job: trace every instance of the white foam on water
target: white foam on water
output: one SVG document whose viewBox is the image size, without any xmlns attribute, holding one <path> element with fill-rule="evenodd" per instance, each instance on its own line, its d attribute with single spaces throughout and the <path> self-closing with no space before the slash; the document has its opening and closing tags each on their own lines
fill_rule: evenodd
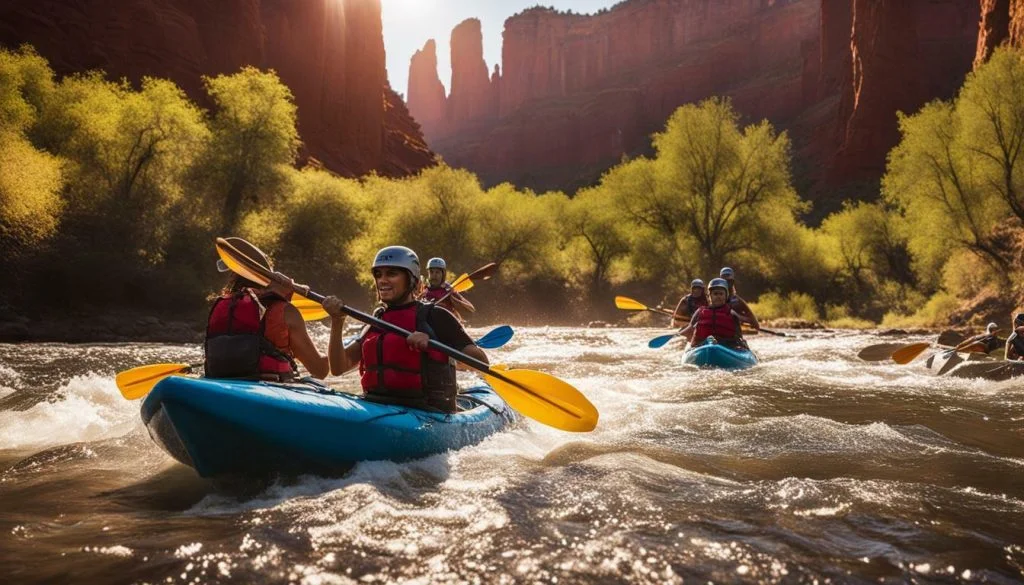
<svg viewBox="0 0 1024 585">
<path fill-rule="evenodd" d="M 0 364 L 0 399 L 11 394 L 16 391 L 16 386 L 20 385 L 22 381 L 21 375 L 15 370 L 7 366 Z"/>
<path fill-rule="evenodd" d="M 39 403 L 24 411 L 0 411 L 0 449 L 18 449 L 47 447 L 112 438 L 126 434 L 139 424 L 138 403 L 125 400 L 118 391 L 113 378 L 94 374 L 73 377 L 47 401 Z"/>
</svg>

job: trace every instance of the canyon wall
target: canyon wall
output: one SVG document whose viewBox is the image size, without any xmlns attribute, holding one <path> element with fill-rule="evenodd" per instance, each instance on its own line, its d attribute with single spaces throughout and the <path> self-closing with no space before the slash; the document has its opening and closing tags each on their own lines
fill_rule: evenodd
<svg viewBox="0 0 1024 585">
<path fill-rule="evenodd" d="M 235 72 L 246 65 L 275 70 L 291 89 L 298 107 L 299 131 L 304 144 L 303 154 L 320 160 L 326 168 L 349 177 L 376 171 L 391 175 L 406 175 L 432 163 L 432 155 L 400 98 L 388 85 L 385 69 L 380 0 L 216 0 L 5 0 L 0 7 L 0 44 L 9 47 L 32 43 L 60 74 L 103 68 L 111 78 L 125 77 L 137 83 L 143 76 L 171 78 L 199 103 L 209 106 L 200 77 Z"/>
<path fill-rule="evenodd" d="M 876 192 L 887 152 L 897 142 L 896 111 L 912 112 L 930 99 L 953 97 L 979 51 L 980 0 L 628 0 L 595 15 L 579 15 L 534 7 L 505 21 L 501 67 L 486 85 L 479 73 L 485 67 L 474 37 L 452 48 L 453 76 L 475 70 L 475 84 L 454 86 L 425 132 L 429 145 L 451 163 L 475 171 L 489 184 L 505 180 L 536 189 L 572 189 L 594 182 L 600 173 L 626 156 L 649 152 L 650 134 L 660 130 L 675 107 L 716 95 L 729 96 L 745 121 L 768 120 L 789 133 L 794 143 L 794 174 L 801 193 L 815 201 L 820 212 L 835 208 L 847 184 L 866 184 Z M 424 58 L 410 66 L 410 110 L 418 110 L 419 79 L 437 79 L 436 67 Z M 478 103 L 490 99 L 489 107 L 469 110 L 451 104 Z"/>
</svg>

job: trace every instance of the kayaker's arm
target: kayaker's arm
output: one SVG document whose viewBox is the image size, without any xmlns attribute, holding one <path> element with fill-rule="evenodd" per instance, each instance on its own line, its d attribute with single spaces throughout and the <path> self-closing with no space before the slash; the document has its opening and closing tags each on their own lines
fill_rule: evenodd
<svg viewBox="0 0 1024 585">
<path fill-rule="evenodd" d="M 691 317 L 685 314 L 685 306 L 686 296 L 684 296 L 679 301 L 673 312 L 671 323 L 671 327 L 683 327 L 687 319 Z"/>
<path fill-rule="evenodd" d="M 324 308 L 331 317 L 331 330 L 328 348 L 328 355 L 331 375 L 341 375 L 357 366 L 361 357 L 361 346 L 358 341 L 345 346 L 343 340 L 343 333 L 345 321 L 345 314 L 340 309 L 345 305 L 340 298 L 333 296 L 328 296 L 323 303 Z"/>
<path fill-rule="evenodd" d="M 301 362 L 313 377 L 321 379 L 326 377 L 330 371 L 330 366 L 328 356 L 320 354 L 309 335 L 304 321 L 298 309 L 289 303 L 284 306 L 284 319 L 289 331 L 289 346 L 296 359 Z"/>
<path fill-rule="evenodd" d="M 450 298 L 453 302 L 455 304 L 469 312 L 475 312 L 475 306 L 462 295 L 459 293 L 453 290 L 451 294 Z"/>
</svg>

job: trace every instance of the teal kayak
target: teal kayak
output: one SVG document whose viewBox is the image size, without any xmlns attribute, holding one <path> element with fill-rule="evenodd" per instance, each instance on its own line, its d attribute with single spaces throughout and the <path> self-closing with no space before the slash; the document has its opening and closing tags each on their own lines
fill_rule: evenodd
<svg viewBox="0 0 1024 585">
<path fill-rule="evenodd" d="M 758 359 L 754 353 L 748 349 L 737 350 L 729 348 L 723 345 L 711 343 L 689 348 L 683 353 L 683 363 L 700 367 L 727 369 L 743 369 L 757 365 Z"/>
<path fill-rule="evenodd" d="M 229 475 L 268 475 L 282 473 L 340 473 L 360 461 L 375 460 L 406 461 L 472 445 L 503 428 L 517 416 L 487 384 L 463 390 L 459 398 L 460 412 L 452 414 L 435 413 L 407 407 L 375 403 L 351 394 L 336 392 L 317 383 L 290 384 L 171 376 L 159 382 L 144 400 L 140 413 L 152 439 L 177 461 L 193 467 L 202 478 Z"/>
</svg>

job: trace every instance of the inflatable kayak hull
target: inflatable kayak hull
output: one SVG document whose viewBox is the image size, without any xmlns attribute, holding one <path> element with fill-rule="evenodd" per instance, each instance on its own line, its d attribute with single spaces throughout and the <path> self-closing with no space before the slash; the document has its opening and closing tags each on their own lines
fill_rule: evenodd
<svg viewBox="0 0 1024 585">
<path fill-rule="evenodd" d="M 736 350 L 717 344 L 707 344 L 685 350 L 683 357 L 683 363 L 700 367 L 726 369 L 732 370 L 748 368 L 758 364 L 758 359 L 754 353 L 749 350 Z"/>
<path fill-rule="evenodd" d="M 403 461 L 420 458 L 474 444 L 498 431 L 515 418 L 515 413 L 486 385 L 464 390 L 459 399 L 463 411 L 448 415 L 399 406 L 378 404 L 354 395 L 336 392 L 314 383 L 293 384 L 196 378 L 173 376 L 160 381 L 142 403 L 141 415 L 152 439 L 175 459 L 194 468 L 201 477 L 290 473 L 342 473 L 358 461 L 377 460 Z"/>
</svg>

